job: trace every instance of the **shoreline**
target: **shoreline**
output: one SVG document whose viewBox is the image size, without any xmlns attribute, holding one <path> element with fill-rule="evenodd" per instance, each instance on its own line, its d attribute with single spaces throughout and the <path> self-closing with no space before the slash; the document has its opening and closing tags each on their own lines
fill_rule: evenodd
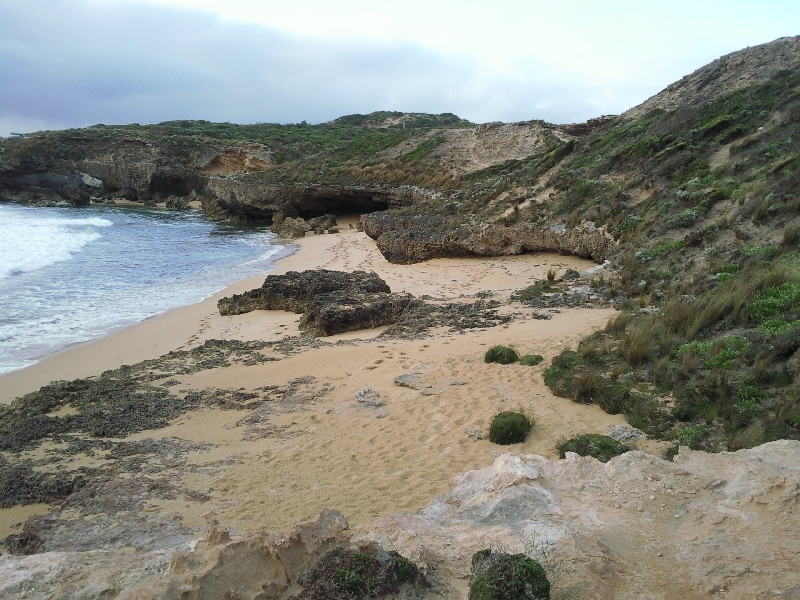
<svg viewBox="0 0 800 600">
<path fill-rule="evenodd" d="M 287 351 L 268 349 L 269 361 L 256 364 L 238 362 L 177 375 L 160 384 L 172 394 L 248 394 L 257 396 L 256 409 L 208 406 L 188 411 L 159 429 L 146 429 L 110 443 L 187 444 L 180 467 L 164 468 L 157 454 L 143 456 L 149 477 L 162 478 L 178 493 L 174 498 L 151 497 L 131 513 L 159 522 L 179 522 L 187 532 L 199 530 L 210 517 L 240 533 L 262 530 L 281 530 L 317 515 L 324 507 L 340 510 L 355 528 L 376 516 L 418 510 L 450 489 L 454 476 L 492 464 L 498 449 L 483 436 L 493 415 L 504 410 L 522 410 L 534 418 L 535 429 L 525 442 L 508 449 L 557 458 L 556 443 L 579 433 L 603 433 L 626 422 L 622 416 L 606 414 L 598 407 L 555 397 L 541 380 L 550 358 L 605 324 L 614 311 L 609 308 L 577 308 L 554 311 L 550 320 L 535 319 L 533 308 L 507 301 L 512 292 L 545 278 L 550 268 L 586 271 L 594 262 L 551 253 L 488 258 L 438 259 L 414 265 L 394 265 L 384 259 L 373 240 L 352 228 L 297 240 L 297 251 L 277 261 L 270 275 L 319 268 L 375 271 L 393 290 L 453 303 L 474 302 L 477 294 L 490 290 L 501 314 L 514 317 L 509 323 L 455 331 L 439 326 L 416 338 L 378 338 L 385 328 L 356 331 L 324 338 L 299 337 L 299 315 L 282 311 L 260 311 L 222 317 L 215 308 L 218 298 L 261 286 L 265 275 L 244 279 L 198 303 L 180 308 L 47 358 L 32 366 L 0 377 L 0 402 L 8 402 L 53 381 L 96 376 L 106 370 L 159 357 L 175 349 L 192 349 L 211 339 L 247 341 L 311 340 Z M 484 364 L 483 356 L 490 345 L 512 345 L 522 354 L 541 354 L 545 361 L 538 366 Z M 0 510 L 0 533 L 14 533 L 29 514 L 59 513 L 56 506 L 36 505 Z M 65 457 L 58 469 L 119 468 L 107 455 L 91 452 Z M 356 403 L 356 393 L 370 386 L 386 404 L 376 408 Z M 61 449 L 60 445 L 48 442 L 25 455 L 37 460 Z M 93 543 L 102 544 L 102 519 L 116 524 L 113 513 L 93 521 Z M 422 383 L 402 388 L 395 378 L 410 373 Z"/>
<path fill-rule="evenodd" d="M 52 381 L 67 380 L 95 375 L 105 370 L 117 368 L 122 365 L 158 357 L 180 346 L 169 347 L 176 339 L 177 332 L 166 338 L 157 334 L 164 329 L 171 331 L 178 327 L 183 331 L 192 328 L 190 319 L 216 311 L 216 303 L 222 297 L 243 292 L 260 286 L 266 276 L 273 273 L 279 274 L 280 264 L 300 251 L 301 245 L 295 240 L 285 243 L 274 259 L 275 266 L 272 270 L 236 281 L 194 303 L 177 307 L 137 322 L 121 326 L 98 338 L 82 342 L 77 342 L 37 360 L 33 364 L 0 375 L 0 404 L 8 404 L 17 397 L 36 390 Z M 139 335 L 156 340 L 151 349 L 139 348 L 130 352 L 129 348 L 136 345 Z M 48 379 L 47 372 L 53 372 L 52 377 Z"/>
<path fill-rule="evenodd" d="M 173 211 L 136 205 L 41 209 L 25 206 L 6 206 L 0 202 L 0 209 L 11 211 L 12 223 L 19 223 L 23 238 L 30 232 L 32 243 L 50 239 L 55 241 L 43 245 L 44 250 L 29 251 L 34 256 L 27 263 L 22 252 L 12 250 L 0 283 L 0 287 L 7 295 L 8 319 L 2 328 L 0 378 L 26 370 L 59 354 L 97 341 L 170 312 L 200 303 L 251 276 L 259 277 L 275 268 L 278 261 L 296 251 L 296 245 L 289 240 L 280 240 L 268 229 L 220 225 L 204 219 L 201 211 Z M 191 243 L 191 252 L 174 252 L 170 243 L 185 248 Z"/>
</svg>

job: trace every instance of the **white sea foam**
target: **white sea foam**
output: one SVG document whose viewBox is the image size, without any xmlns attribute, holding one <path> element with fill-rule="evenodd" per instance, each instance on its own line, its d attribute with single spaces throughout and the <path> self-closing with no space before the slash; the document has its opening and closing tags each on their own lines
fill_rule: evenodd
<svg viewBox="0 0 800 600">
<path fill-rule="evenodd" d="M 70 260 L 76 252 L 80 252 L 85 246 L 101 237 L 97 229 L 114 225 L 111 221 L 101 218 L 47 218 L 36 220 L 30 218 L 15 211 L 1 211 L 0 216 L 0 279 L 21 273 L 34 271 L 62 261 Z"/>
<path fill-rule="evenodd" d="M 68 346 L 98 338 L 120 328 L 177 307 L 197 302 L 235 281 L 268 272 L 283 247 L 272 245 L 274 235 L 267 231 L 213 224 L 194 213 L 130 210 L 106 207 L 83 209 L 59 208 L 32 208 L 0 204 L 0 374 L 19 369 Z"/>
</svg>

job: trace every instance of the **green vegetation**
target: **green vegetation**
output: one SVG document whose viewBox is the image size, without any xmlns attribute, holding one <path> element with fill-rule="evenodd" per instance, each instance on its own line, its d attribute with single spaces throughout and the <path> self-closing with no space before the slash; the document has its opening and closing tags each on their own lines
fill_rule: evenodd
<svg viewBox="0 0 800 600">
<path fill-rule="evenodd" d="M 424 141 L 412 151 L 403 155 L 402 160 L 409 161 L 419 160 L 425 157 L 429 154 L 445 141 L 445 136 L 439 135 Z"/>
<path fill-rule="evenodd" d="M 138 124 L 115 126 L 97 125 L 89 128 L 37 133 L 25 139 L 13 141 L 0 148 L 4 160 L 15 158 L 26 160 L 44 156 L 49 159 L 74 161 L 122 151 L 135 155 L 150 147 L 169 165 L 193 168 L 200 157 L 223 146 L 261 144 L 268 150 L 274 166 L 247 176 L 250 181 L 269 183 L 332 183 L 337 184 L 390 183 L 453 187 L 458 181 L 426 156 L 445 140 L 441 133 L 424 141 L 412 152 L 392 158 L 380 157 L 383 153 L 410 139 L 443 129 L 471 127 L 471 123 L 448 113 L 436 115 L 378 112 L 367 115 L 352 115 L 316 125 L 259 123 L 248 125 L 183 120 L 143 126 Z"/>
<path fill-rule="evenodd" d="M 446 129 L 471 126 L 453 115 L 406 115 L 388 112 L 346 116 L 326 124 L 250 125 L 214 124 L 202 121 L 177 121 L 151 126 L 105 127 L 37 134 L 27 139 L 0 143 L 3 159 L 33 160 L 42 154 L 75 161 L 116 150 L 154 144 L 176 164 L 189 165 L 206 149 L 233 142 L 261 143 L 270 151 L 274 166 L 246 177 L 248 181 L 269 183 L 412 184 L 436 189 L 440 195 L 395 211 L 424 214 L 453 214 L 506 225 L 576 226 L 587 221 L 606 228 L 619 242 L 608 257 L 611 264 L 604 277 L 591 280 L 591 292 L 622 309 L 606 328 L 552 359 L 544 380 L 556 394 L 618 414 L 653 437 L 714 451 L 735 449 L 783 438 L 800 439 L 800 382 L 795 364 L 800 362 L 800 112 L 800 68 L 777 71 L 771 79 L 671 111 L 656 109 L 634 119 L 610 118 L 591 131 L 564 142 L 547 127 L 541 129 L 542 151 L 458 177 L 438 162 L 436 150 L 450 137 Z M 552 273 L 513 295 L 514 299 L 535 304 L 550 300 L 569 286 Z M 519 360 L 515 350 L 502 346 L 488 350 L 485 361 L 506 364 Z M 521 364 L 533 364 L 534 358 L 522 357 Z"/>
<path fill-rule="evenodd" d="M 732 450 L 782 438 L 800 439 L 800 434 L 794 422 L 800 396 L 797 378 L 789 373 L 789 359 L 800 351 L 800 276 L 794 250 L 786 250 L 764 265 L 763 249 L 750 249 L 711 271 L 738 274 L 722 282 L 700 276 L 683 294 L 668 293 L 657 312 L 625 310 L 609 321 L 606 329 L 583 340 L 576 351 L 567 350 L 555 357 L 545 374 L 545 382 L 554 393 L 581 402 L 594 402 L 610 413 L 623 413 L 630 423 L 654 437 L 708 450 Z"/>
<path fill-rule="evenodd" d="M 493 417 L 490 427 L 489 438 L 491 442 L 501 445 L 508 445 L 523 442 L 532 428 L 531 422 L 524 414 L 516 412 L 502 412 Z"/>
<path fill-rule="evenodd" d="M 535 366 L 539 364 L 545 359 L 540 355 L 526 355 L 521 357 L 519 361 L 521 365 L 528 366 Z"/>
<path fill-rule="evenodd" d="M 484 360 L 485 363 L 497 363 L 505 365 L 519 361 L 519 357 L 516 351 L 509 347 L 500 345 L 492 347 L 485 353 Z"/>
<path fill-rule="evenodd" d="M 414 564 L 395 552 L 384 552 L 376 555 L 353 551 L 336 550 L 327 555 L 308 573 L 299 579 L 304 590 L 292 597 L 298 600 L 348 600 L 364 598 L 379 598 L 397 594 L 400 590 L 400 586 L 407 583 L 421 583 L 423 578 Z"/>
<path fill-rule="evenodd" d="M 584 434 L 558 444 L 558 449 L 560 458 L 564 459 L 567 452 L 573 452 L 581 456 L 591 456 L 602 462 L 607 462 L 614 457 L 630 451 L 629 447 L 605 435 L 593 434 Z"/>
<path fill-rule="evenodd" d="M 510 554 L 488 550 L 481 550 L 472 557 L 472 572 L 470 584 L 469 600 L 550 600 L 550 583 L 542 566 L 536 561 L 523 554 Z"/>
</svg>

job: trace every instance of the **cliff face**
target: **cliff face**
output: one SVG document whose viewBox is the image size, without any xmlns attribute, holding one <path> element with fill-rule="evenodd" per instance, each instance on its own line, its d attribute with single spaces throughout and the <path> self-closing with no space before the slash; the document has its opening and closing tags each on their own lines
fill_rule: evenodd
<svg viewBox="0 0 800 600">
<path fill-rule="evenodd" d="M 630 262 L 630 255 L 684 240 L 687 265 L 705 261 L 702 242 L 720 238 L 715 250 L 730 244 L 725 235 L 735 231 L 737 240 L 749 236 L 774 245 L 777 231 L 797 214 L 796 125 L 800 111 L 795 92 L 800 64 L 800 38 L 783 38 L 724 56 L 677 82 L 620 117 L 601 117 L 582 124 L 554 125 L 538 121 L 474 125 L 451 115 L 391 113 L 353 115 L 318 125 L 235 125 L 183 120 L 151 126 L 95 127 L 73 131 L 36 133 L 28 139 L 0 141 L 0 199 L 39 204 L 69 203 L 78 205 L 118 198 L 183 207 L 196 199 L 209 219 L 270 223 L 273 214 L 309 218 L 327 214 L 368 213 L 387 210 L 399 215 L 458 216 L 457 229 L 395 228 L 380 237 L 379 248 L 391 261 L 412 262 L 439 256 L 486 256 L 545 250 L 611 260 L 615 270 Z M 639 275 L 626 294 L 659 292 L 654 273 L 675 273 L 671 265 L 658 265 Z M 753 232 L 750 221 L 766 225 Z M 741 208 L 726 205 L 735 199 Z"/>
</svg>

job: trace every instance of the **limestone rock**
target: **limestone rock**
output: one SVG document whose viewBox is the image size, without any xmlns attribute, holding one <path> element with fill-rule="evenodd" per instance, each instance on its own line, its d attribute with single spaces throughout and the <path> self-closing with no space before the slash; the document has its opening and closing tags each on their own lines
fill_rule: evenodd
<svg viewBox="0 0 800 600">
<path fill-rule="evenodd" d="M 385 401 L 370 387 L 366 387 L 356 393 L 356 399 L 359 403 L 374 407 L 380 407 L 385 405 Z"/>
<path fill-rule="evenodd" d="M 476 222 L 463 217 L 435 216 L 405 216 L 382 212 L 362 216 L 364 231 L 377 242 L 377 246 L 386 259 L 396 264 L 411 264 L 435 258 L 515 255 L 527 252 L 557 252 L 603 261 L 617 244 L 607 232 L 588 223 L 572 228 L 557 224 L 547 227 L 526 223 L 508 226 Z"/>
<path fill-rule="evenodd" d="M 609 430 L 606 434 L 606 436 L 616 441 L 626 444 L 630 442 L 639 440 L 644 437 L 644 432 L 638 429 L 621 425 L 616 425 Z"/>
<path fill-rule="evenodd" d="M 183 599 L 210 600 L 233 598 L 266 600 L 285 596 L 301 574 L 312 568 L 325 555 L 335 550 L 349 547 L 349 525 L 342 514 L 332 510 L 324 510 L 317 520 L 301 524 L 285 535 L 264 534 L 243 538 L 233 537 L 212 522 L 204 538 L 161 550 L 152 551 L 98 550 L 90 553 L 72 552 L 50 552 L 29 556 L 0 556 L 0 597 L 9 600 L 42 600 L 52 598 L 143 600 L 179 600 Z"/>
<path fill-rule="evenodd" d="M 532 554 L 553 574 L 554 597 L 681 600 L 719 594 L 740 599 L 761 597 L 794 598 L 798 588 L 796 558 L 800 550 L 796 513 L 800 508 L 800 442 L 784 440 L 733 453 L 709 454 L 682 448 L 673 463 L 634 450 L 604 463 L 568 452 L 566 460 L 552 461 L 533 455 L 500 454 L 492 466 L 456 477 L 454 488 L 417 513 L 383 517 L 358 528 L 356 543 L 373 542 L 393 547 L 424 570 L 437 574 L 439 588 L 434 591 L 441 597 L 465 597 L 471 557 L 477 551 L 488 547 Z"/>
</svg>

